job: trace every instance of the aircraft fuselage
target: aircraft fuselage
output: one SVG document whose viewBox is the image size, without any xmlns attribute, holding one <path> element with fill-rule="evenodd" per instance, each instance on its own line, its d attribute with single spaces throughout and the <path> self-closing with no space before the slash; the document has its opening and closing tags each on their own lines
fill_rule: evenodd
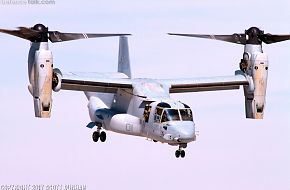
<svg viewBox="0 0 290 190">
<path fill-rule="evenodd" d="M 186 146 L 186 144 L 195 140 L 196 138 L 195 129 L 195 125 L 190 107 L 178 101 L 174 100 L 169 97 L 169 92 L 167 88 L 152 80 L 148 81 L 144 79 L 140 80 L 136 80 L 135 88 L 131 91 L 128 91 L 120 89 L 114 96 L 108 97 L 104 98 L 103 94 L 96 94 L 90 97 L 88 106 L 92 122 L 107 130 L 123 134 L 145 137 L 153 140 L 172 145 L 181 145 Z M 105 102 L 111 102 L 111 105 L 106 104 Z M 139 82 L 145 80 L 146 82 Z M 109 97 L 111 101 L 108 101 Z"/>
</svg>

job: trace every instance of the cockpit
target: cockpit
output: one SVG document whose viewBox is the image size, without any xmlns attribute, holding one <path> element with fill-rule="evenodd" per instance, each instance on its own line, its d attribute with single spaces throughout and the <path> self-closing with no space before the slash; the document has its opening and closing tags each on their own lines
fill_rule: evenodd
<svg viewBox="0 0 290 190">
<path fill-rule="evenodd" d="M 174 108 L 170 108 L 172 107 L 166 103 L 162 102 L 157 105 L 154 116 L 154 122 L 159 123 L 161 123 L 171 121 L 193 121 L 193 117 L 191 109 L 186 105 L 184 103 L 184 108 L 180 108 L 178 109 Z"/>
</svg>

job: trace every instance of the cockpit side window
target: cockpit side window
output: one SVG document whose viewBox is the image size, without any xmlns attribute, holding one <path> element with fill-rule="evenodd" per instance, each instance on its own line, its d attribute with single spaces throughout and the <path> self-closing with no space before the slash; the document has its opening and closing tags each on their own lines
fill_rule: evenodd
<svg viewBox="0 0 290 190">
<path fill-rule="evenodd" d="M 183 121 L 193 121 L 193 118 L 191 109 L 180 109 L 180 114 Z"/>
<path fill-rule="evenodd" d="M 166 112 L 165 110 L 162 116 L 161 122 L 165 122 L 169 121 L 169 119 Z"/>
<path fill-rule="evenodd" d="M 155 111 L 154 120 L 154 122 L 158 122 L 159 124 L 161 117 L 161 116 L 163 109 L 158 107 L 157 107 Z"/>
</svg>

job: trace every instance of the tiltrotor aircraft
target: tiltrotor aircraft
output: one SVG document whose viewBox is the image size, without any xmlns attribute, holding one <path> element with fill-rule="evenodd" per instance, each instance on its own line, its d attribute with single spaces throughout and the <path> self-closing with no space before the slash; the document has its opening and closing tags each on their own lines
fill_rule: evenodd
<svg viewBox="0 0 290 190">
<path fill-rule="evenodd" d="M 129 135 L 139 136 L 179 147 L 175 153 L 176 157 L 185 157 L 185 149 L 188 143 L 196 140 L 196 134 L 192 111 L 188 105 L 169 97 L 171 93 L 178 93 L 223 90 L 238 89 L 243 85 L 245 98 L 245 112 L 247 118 L 262 119 L 265 108 L 265 99 L 267 83 L 267 77 L 269 65 L 267 56 L 262 50 L 262 42 L 269 44 L 290 39 L 290 35 L 275 35 L 267 34 L 255 27 L 246 30 L 244 34 L 222 35 L 176 34 L 170 35 L 176 35 L 215 39 L 245 45 L 243 57 L 240 63 L 240 69 L 232 75 L 228 76 L 197 78 L 155 79 L 132 78 L 130 66 L 128 44 L 126 34 L 98 34 L 64 33 L 56 31 L 50 31 L 43 24 L 38 24 L 31 28 L 21 27 L 15 30 L 0 29 L 1 32 L 19 37 L 31 41 L 31 45 L 28 57 L 28 70 L 29 82 L 28 89 L 33 97 L 35 114 L 36 117 L 47 118 L 51 116 L 52 100 L 52 91 L 69 90 L 84 91 L 88 101 L 88 109 L 91 120 L 87 127 L 96 129 L 92 136 L 96 143 L 99 139 L 103 143 L 106 139 L 106 130 Z M 119 36 L 119 46 L 118 69 L 116 73 L 72 72 L 65 73 L 54 67 L 52 54 L 48 46 L 48 39 L 52 42 L 60 42 L 85 38 L 106 37 L 109 36 Z"/>
</svg>

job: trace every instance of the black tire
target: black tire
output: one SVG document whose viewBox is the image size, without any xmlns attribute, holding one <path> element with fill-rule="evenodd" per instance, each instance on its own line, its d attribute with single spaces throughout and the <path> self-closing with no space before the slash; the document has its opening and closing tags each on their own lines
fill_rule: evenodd
<svg viewBox="0 0 290 190">
<path fill-rule="evenodd" d="M 179 158 L 180 156 L 180 151 L 178 150 L 176 150 L 175 154 L 176 158 Z"/>
<path fill-rule="evenodd" d="M 185 157 L 185 151 L 183 150 L 181 150 L 180 154 L 182 159 L 183 158 Z"/>
<path fill-rule="evenodd" d="M 99 140 L 100 134 L 99 132 L 95 131 L 92 136 L 94 142 L 97 142 Z"/>
<path fill-rule="evenodd" d="M 100 134 L 100 140 L 101 142 L 105 142 L 106 140 L 106 134 L 103 130 Z"/>
</svg>

